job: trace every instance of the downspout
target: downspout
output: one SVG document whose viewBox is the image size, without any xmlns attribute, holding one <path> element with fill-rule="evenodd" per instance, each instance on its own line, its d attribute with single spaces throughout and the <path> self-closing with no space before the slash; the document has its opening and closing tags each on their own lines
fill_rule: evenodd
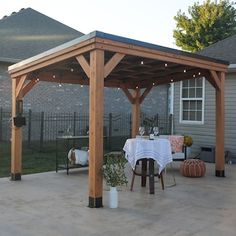
<svg viewBox="0 0 236 236">
<path fill-rule="evenodd" d="M 169 92 L 169 115 L 172 115 L 171 126 L 171 134 L 175 133 L 174 132 L 174 127 L 173 129 L 174 123 L 174 83 L 170 83 Z"/>
</svg>

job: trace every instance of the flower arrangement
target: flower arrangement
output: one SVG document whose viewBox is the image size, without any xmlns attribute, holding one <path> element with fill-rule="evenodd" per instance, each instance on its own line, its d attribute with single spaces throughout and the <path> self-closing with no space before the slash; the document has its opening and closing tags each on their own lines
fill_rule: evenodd
<svg viewBox="0 0 236 236">
<path fill-rule="evenodd" d="M 186 145 L 188 147 L 192 146 L 193 142 L 193 140 L 191 136 L 187 135 L 185 135 L 184 138 L 184 145 Z"/>
<path fill-rule="evenodd" d="M 104 165 L 102 169 L 102 173 L 106 181 L 107 185 L 112 187 L 121 186 L 128 183 L 127 178 L 124 171 L 127 160 L 125 159 L 124 155 L 107 154 L 104 158 Z"/>
</svg>

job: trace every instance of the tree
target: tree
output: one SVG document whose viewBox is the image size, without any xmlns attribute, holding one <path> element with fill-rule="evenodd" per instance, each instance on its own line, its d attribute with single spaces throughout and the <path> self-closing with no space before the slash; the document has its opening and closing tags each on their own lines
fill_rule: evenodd
<svg viewBox="0 0 236 236">
<path fill-rule="evenodd" d="M 174 31 L 173 36 L 175 39 L 177 47 L 178 46 L 184 50 L 192 52 L 195 52 L 204 48 L 214 43 L 230 36 L 236 33 L 236 10 L 234 7 L 235 3 L 230 3 L 229 0 L 220 0 L 220 2 L 216 1 L 206 0 L 201 6 L 198 2 L 188 8 L 189 17 L 184 13 L 180 9 L 174 19 L 176 22 L 176 28 Z"/>
</svg>

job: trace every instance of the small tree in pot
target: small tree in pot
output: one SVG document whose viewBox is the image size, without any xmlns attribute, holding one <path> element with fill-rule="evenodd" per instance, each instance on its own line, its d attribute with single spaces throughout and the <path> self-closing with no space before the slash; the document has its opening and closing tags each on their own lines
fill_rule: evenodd
<svg viewBox="0 0 236 236">
<path fill-rule="evenodd" d="M 118 197 L 117 186 L 121 186 L 128 183 L 127 178 L 124 171 L 125 167 L 125 165 L 127 161 L 122 153 L 110 153 L 104 156 L 104 165 L 102 171 L 104 178 L 105 179 L 108 186 L 110 186 L 109 199 L 109 204 L 110 208 L 117 208 L 118 206 Z"/>
<path fill-rule="evenodd" d="M 187 148 L 187 156 L 188 158 L 191 152 L 191 147 L 190 149 L 191 145 L 192 147 L 193 141 L 192 137 L 188 135 L 184 135 L 184 144 Z"/>
</svg>

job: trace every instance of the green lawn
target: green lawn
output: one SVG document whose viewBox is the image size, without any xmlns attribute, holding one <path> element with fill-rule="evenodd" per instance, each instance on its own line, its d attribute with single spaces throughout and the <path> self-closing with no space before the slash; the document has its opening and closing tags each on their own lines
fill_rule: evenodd
<svg viewBox="0 0 236 236">
<path fill-rule="evenodd" d="M 23 174 L 27 174 L 43 172 L 55 170 L 55 148 L 53 144 L 48 144 L 50 145 L 44 146 L 42 151 L 40 151 L 36 149 L 31 148 L 27 148 L 26 145 L 23 145 L 22 165 L 22 170 Z M 10 143 L 0 142 L 0 177 L 6 177 L 10 176 Z"/>
<path fill-rule="evenodd" d="M 22 174 L 28 174 L 44 172 L 50 171 L 54 171 L 56 168 L 56 142 L 54 141 L 46 143 L 43 143 L 43 147 L 40 148 L 39 142 L 31 142 L 30 149 L 27 145 L 27 143 L 23 143 L 22 164 Z M 10 146 L 10 142 L 0 142 L 0 177 L 10 177 L 10 168 L 11 156 L 10 151 L 11 147 Z M 114 137 L 112 140 L 112 144 L 109 150 L 121 150 L 124 144 L 127 137 Z M 67 157 L 67 153 L 65 143 L 62 142 L 58 144 L 59 160 L 59 164 L 64 164 Z M 79 141 L 78 143 L 69 143 L 69 147 L 73 146 L 78 147 L 88 146 L 88 141 L 82 141 L 84 142 Z M 104 143 L 104 153 L 108 152 L 107 143 Z"/>
</svg>

